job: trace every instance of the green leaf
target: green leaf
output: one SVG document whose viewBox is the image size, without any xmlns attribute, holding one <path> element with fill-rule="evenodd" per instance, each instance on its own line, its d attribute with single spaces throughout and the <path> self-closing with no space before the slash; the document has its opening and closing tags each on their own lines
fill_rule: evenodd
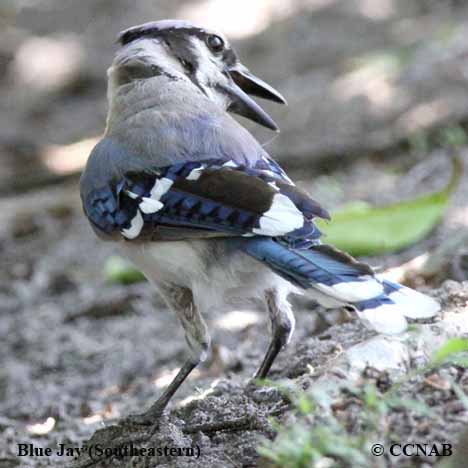
<svg viewBox="0 0 468 468">
<path fill-rule="evenodd" d="M 452 358 L 454 355 L 468 351 L 468 339 L 460 338 L 451 338 L 438 349 L 435 353 L 432 359 L 432 364 L 437 365 L 445 361 L 449 358 Z"/>
<path fill-rule="evenodd" d="M 458 126 L 451 126 L 453 127 L 448 127 L 441 130 L 439 134 L 439 141 L 442 146 L 455 148 L 460 147 L 466 145 L 468 138 L 466 132 L 462 127 Z"/>
<path fill-rule="evenodd" d="M 308 396 L 305 393 L 301 393 L 296 403 L 296 405 L 298 409 L 303 415 L 310 414 L 315 410 L 315 405 Z"/>
<path fill-rule="evenodd" d="M 104 277 L 107 282 L 127 285 L 144 281 L 145 279 L 144 275 L 129 262 L 118 256 L 111 256 L 106 260 L 103 270 Z"/>
<path fill-rule="evenodd" d="M 321 220 L 317 222 L 319 228 L 325 235 L 325 242 L 329 243 L 354 255 L 372 255 L 396 251 L 423 239 L 441 219 L 447 206 L 451 194 L 457 186 L 462 170 L 461 162 L 454 157 L 452 177 L 446 188 L 442 191 L 422 196 L 383 207 L 372 207 L 362 203 L 349 205 L 332 214 L 332 221 L 328 223 Z"/>
</svg>

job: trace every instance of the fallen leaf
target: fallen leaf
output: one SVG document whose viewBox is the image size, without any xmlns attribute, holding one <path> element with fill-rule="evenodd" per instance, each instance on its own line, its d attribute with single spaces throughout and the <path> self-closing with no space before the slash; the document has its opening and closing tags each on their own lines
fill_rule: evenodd
<svg viewBox="0 0 468 468">
<path fill-rule="evenodd" d="M 446 188 L 438 192 L 382 207 L 374 207 L 361 202 L 352 204 L 332 214 L 332 221 L 328 223 L 321 220 L 317 221 L 317 225 L 325 235 L 324 241 L 357 256 L 364 255 L 373 255 L 396 251 L 423 239 L 435 227 L 442 217 L 448 204 L 450 197 L 457 185 L 462 172 L 462 166 L 459 158 L 454 158 L 452 177 Z"/>
<path fill-rule="evenodd" d="M 110 283 L 122 284 L 126 285 L 145 281 L 144 275 L 129 262 L 121 257 L 115 256 L 111 256 L 106 260 L 103 271 L 105 280 Z"/>
</svg>

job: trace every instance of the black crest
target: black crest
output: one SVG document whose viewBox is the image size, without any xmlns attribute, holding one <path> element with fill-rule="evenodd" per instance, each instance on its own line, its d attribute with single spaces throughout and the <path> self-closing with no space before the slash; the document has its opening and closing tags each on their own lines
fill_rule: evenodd
<svg viewBox="0 0 468 468">
<path fill-rule="evenodd" d="M 129 28 L 121 32 L 118 37 L 118 41 L 121 45 L 125 45 L 137 39 L 144 37 L 154 37 L 170 35 L 194 35 L 204 37 L 207 35 L 207 31 L 192 24 L 186 21 L 180 20 L 162 20 L 147 23 Z"/>
</svg>

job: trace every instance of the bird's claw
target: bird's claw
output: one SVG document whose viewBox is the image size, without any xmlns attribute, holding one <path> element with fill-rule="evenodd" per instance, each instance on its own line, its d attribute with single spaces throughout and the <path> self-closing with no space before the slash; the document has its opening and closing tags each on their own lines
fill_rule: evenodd
<svg viewBox="0 0 468 468">
<path fill-rule="evenodd" d="M 151 409 L 146 412 L 139 414 L 132 414 L 126 417 L 123 421 L 124 425 L 137 426 L 153 426 L 154 430 L 158 430 L 157 429 L 159 425 L 159 421 L 162 415 L 162 411 L 155 409 L 153 410 Z"/>
</svg>

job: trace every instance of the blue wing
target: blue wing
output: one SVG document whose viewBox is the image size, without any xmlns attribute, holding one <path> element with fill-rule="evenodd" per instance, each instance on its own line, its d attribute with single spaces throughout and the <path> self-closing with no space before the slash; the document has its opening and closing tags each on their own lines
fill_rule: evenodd
<svg viewBox="0 0 468 468">
<path fill-rule="evenodd" d="M 147 167 L 143 170 L 120 171 L 104 184 L 99 183 L 99 168 L 95 166 L 92 172 L 94 179 L 90 182 L 85 173 L 82 182 L 82 194 L 84 210 L 99 235 L 120 235 L 129 240 L 138 239 L 167 239 L 218 236 L 259 236 L 282 237 L 291 242 L 301 242 L 317 239 L 321 234 L 312 221 L 315 216 L 328 218 L 328 213 L 302 191 L 296 187 L 277 164 L 265 155 L 250 163 L 220 158 L 184 162 L 162 167 Z M 105 146 L 103 151 L 116 150 Z M 114 158 L 110 167 L 116 167 Z M 99 159 L 106 159 L 101 153 Z"/>
</svg>

